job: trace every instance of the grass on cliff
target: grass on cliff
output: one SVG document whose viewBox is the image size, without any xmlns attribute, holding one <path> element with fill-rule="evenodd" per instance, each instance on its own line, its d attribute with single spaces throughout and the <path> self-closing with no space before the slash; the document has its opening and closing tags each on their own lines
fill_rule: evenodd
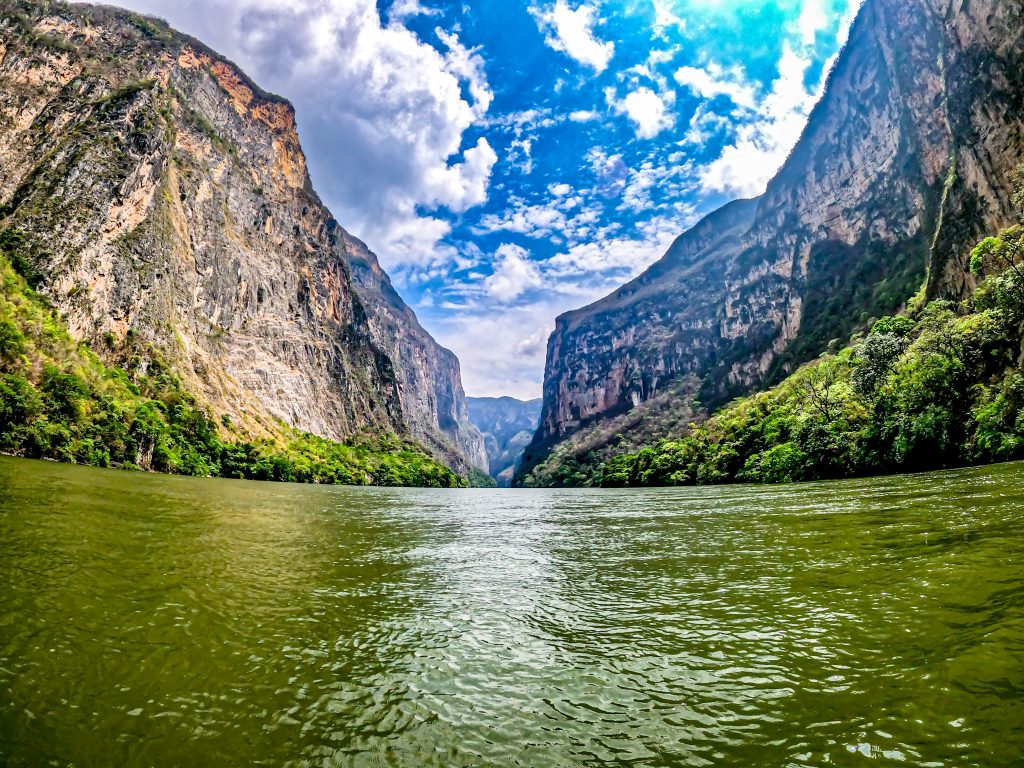
<svg viewBox="0 0 1024 768">
<path fill-rule="evenodd" d="M 85 345 L 74 343 L 60 317 L 31 285 L 37 276 L 21 253 L 22 237 L 10 229 L 0 232 L 0 447 L 0 453 L 104 467 L 116 467 L 188 475 L 331 484 L 444 487 L 460 487 L 464 481 L 425 454 L 417 445 L 394 436 L 357 437 L 339 444 L 282 426 L 280 439 L 254 442 L 231 442 L 155 354 L 132 372 L 106 364 Z"/>
<path fill-rule="evenodd" d="M 738 400 L 680 440 L 662 442 L 638 452 L 617 457 L 602 466 L 594 481 L 605 487 L 681 485 L 741 482 L 771 483 L 852 477 L 895 472 L 925 471 L 1024 458 L 1024 372 L 1020 369 L 1024 336 L 1024 273 L 1012 269 L 987 279 L 971 300 L 958 304 L 935 300 L 913 316 L 883 317 L 864 339 L 835 355 L 813 361 L 774 389 Z M 985 242 L 1024 253 L 1024 235 L 1017 229 Z"/>
<path fill-rule="evenodd" d="M 973 254 L 972 270 L 983 282 L 974 295 L 962 303 L 942 301 L 913 305 L 910 313 L 879 320 L 865 337 L 856 339 L 844 350 L 809 363 L 774 388 L 734 401 L 701 425 L 692 425 L 685 436 L 661 441 L 596 464 L 571 467 L 577 483 L 607 487 L 669 486 L 744 482 L 777 483 L 932 470 L 1024 458 L 1024 231 L 1017 226 L 981 243 Z M 544 485 L 565 475 L 564 461 L 555 456 L 555 467 L 540 465 L 524 484 Z"/>
</svg>

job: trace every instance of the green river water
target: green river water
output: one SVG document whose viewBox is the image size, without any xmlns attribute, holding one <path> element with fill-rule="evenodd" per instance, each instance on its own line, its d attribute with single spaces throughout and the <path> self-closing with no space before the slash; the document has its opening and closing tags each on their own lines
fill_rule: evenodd
<svg viewBox="0 0 1024 768">
<path fill-rule="evenodd" d="M 644 491 L 450 491 L 323 488 L 150 476 L 0 458 L 0 766 L 861 766 L 1024 766 L 1024 465 L 1013 465 L 920 476 L 771 488 L 738 487 Z"/>
</svg>

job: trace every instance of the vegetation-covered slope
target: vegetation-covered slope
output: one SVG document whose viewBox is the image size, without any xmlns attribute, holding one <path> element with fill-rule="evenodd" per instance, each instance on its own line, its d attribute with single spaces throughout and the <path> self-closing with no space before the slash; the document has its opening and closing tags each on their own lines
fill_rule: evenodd
<svg viewBox="0 0 1024 768">
<path fill-rule="evenodd" d="M 226 414 L 246 440 L 273 437 L 264 424 L 280 422 L 338 442 L 359 434 L 397 434 L 414 439 L 459 473 L 485 462 L 480 434 L 467 422 L 458 361 L 429 336 L 391 286 L 372 253 L 335 220 L 312 188 L 291 104 L 258 88 L 240 69 L 198 41 L 176 32 L 163 22 L 113 7 L 31 0 L 0 0 L 0 229 L 18 229 L 26 236 L 22 253 L 38 277 L 37 288 L 58 310 L 74 341 L 86 341 L 108 365 L 118 364 L 113 351 L 133 336 L 144 356 L 152 348 L 185 389 L 217 420 Z"/>
<path fill-rule="evenodd" d="M 966 265 L 972 247 L 982 236 L 1013 223 L 1010 176 L 1024 149 L 1024 10 L 1020 3 L 997 0 L 951 3 L 946 0 L 866 0 L 798 144 L 760 199 L 731 202 L 679 237 L 660 262 L 602 300 L 559 317 L 548 345 L 541 426 L 523 458 L 523 477 L 542 462 L 550 475 L 572 474 L 554 465 L 579 454 L 573 444 L 582 432 L 616 436 L 608 421 L 659 398 L 687 377 L 700 381 L 696 396 L 707 408 L 720 408 L 733 398 L 776 384 L 803 364 L 839 346 L 875 318 L 895 313 L 928 277 L 928 297 L 961 301 L 976 287 Z M 606 453 L 608 443 L 592 449 Z"/>
<path fill-rule="evenodd" d="M 757 482 L 768 483 L 837 478 L 892 472 L 920 471 L 1024 458 L 1024 266 L 1024 228 L 1017 226 L 982 242 L 972 253 L 972 272 L 982 283 L 973 296 L 960 302 L 937 300 L 924 304 L 923 294 L 913 301 L 907 314 L 879 319 L 868 333 L 843 350 L 808 364 L 773 389 L 734 401 L 703 425 L 693 425 L 686 435 L 612 458 L 599 465 L 577 463 L 573 475 L 554 475 L 542 465 L 528 478 L 527 484 L 583 483 L 611 487 Z M 1024 193 L 1017 193 L 1017 204 L 1024 203 Z"/>
<path fill-rule="evenodd" d="M 394 436 L 355 437 L 339 444 L 268 421 L 265 425 L 269 437 L 253 442 L 242 439 L 227 416 L 215 423 L 152 348 L 148 348 L 131 332 L 122 343 L 112 333 L 105 338 L 105 358 L 117 358 L 122 365 L 109 366 L 85 344 L 74 342 L 56 311 L 29 285 L 39 278 L 23 252 L 23 236 L 10 228 L 0 233 L 0 453 L 68 462 L 192 475 L 319 483 L 458 487 L 463 481 L 411 443 Z"/>
</svg>

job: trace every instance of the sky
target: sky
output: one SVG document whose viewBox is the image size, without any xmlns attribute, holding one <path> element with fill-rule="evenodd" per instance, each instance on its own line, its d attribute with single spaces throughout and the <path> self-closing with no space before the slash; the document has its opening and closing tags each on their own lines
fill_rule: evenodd
<svg viewBox="0 0 1024 768">
<path fill-rule="evenodd" d="M 679 234 L 730 199 L 759 195 L 798 139 L 862 0 L 302 0 L 113 0 L 120 5 L 162 17 L 237 63 L 263 87 L 292 100 L 315 188 L 344 228 L 369 244 L 427 330 L 460 357 L 467 395 L 533 398 L 541 393 L 547 338 L 559 313 L 591 303 L 635 276 L 660 257 Z"/>
</svg>

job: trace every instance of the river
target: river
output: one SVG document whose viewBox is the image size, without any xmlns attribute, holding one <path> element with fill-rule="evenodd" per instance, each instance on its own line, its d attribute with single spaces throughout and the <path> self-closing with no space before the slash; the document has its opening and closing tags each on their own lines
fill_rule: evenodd
<svg viewBox="0 0 1024 768">
<path fill-rule="evenodd" d="M 0 766 L 735 766 L 907 765 L 956 767 L 1020 765 L 1024 750 L 1024 466 L 1016 464 L 938 474 L 795 486 L 628 491 L 564 490 L 417 490 L 308 487 L 142 475 L 0 458 Z"/>
</svg>

